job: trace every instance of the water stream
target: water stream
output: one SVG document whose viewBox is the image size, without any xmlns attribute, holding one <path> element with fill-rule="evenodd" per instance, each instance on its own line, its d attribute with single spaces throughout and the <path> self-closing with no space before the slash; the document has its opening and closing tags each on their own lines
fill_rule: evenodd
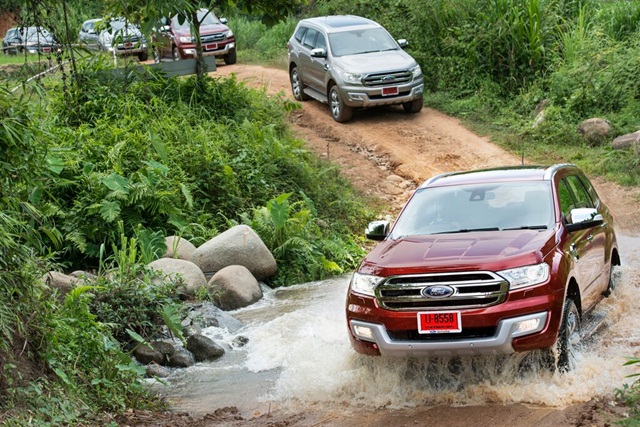
<svg viewBox="0 0 640 427">
<path fill-rule="evenodd" d="M 358 355 L 350 348 L 344 309 L 344 303 L 349 276 L 269 291 L 259 303 L 230 313 L 246 325 L 234 333 L 220 328 L 208 328 L 203 333 L 224 344 L 231 349 L 219 360 L 176 371 L 162 384 L 155 384 L 154 389 L 169 400 L 175 410 L 200 415 L 225 406 L 236 406 L 245 415 L 265 414 L 273 407 L 299 406 L 321 408 L 325 405 L 346 408 L 403 408 L 430 405 L 474 405 L 519 403 L 555 407 L 562 407 L 608 393 L 631 381 L 627 376 L 640 370 L 640 366 L 623 366 L 627 356 L 636 356 L 640 337 L 640 297 L 640 237 L 620 235 L 619 246 L 623 261 L 614 295 L 601 303 L 597 311 L 605 316 L 605 327 L 587 342 L 580 352 L 577 369 L 563 375 L 535 369 L 519 369 L 520 359 L 512 356 L 441 359 L 388 359 Z M 233 341 L 239 334 L 250 339 L 244 347 L 235 347 Z"/>
</svg>

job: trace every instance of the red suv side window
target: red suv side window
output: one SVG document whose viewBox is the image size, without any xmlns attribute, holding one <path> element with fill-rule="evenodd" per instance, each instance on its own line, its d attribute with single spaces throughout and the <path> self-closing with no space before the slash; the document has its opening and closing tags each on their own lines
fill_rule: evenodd
<svg viewBox="0 0 640 427">
<path fill-rule="evenodd" d="M 576 208 L 584 208 L 595 207 L 591 199 L 584 186 L 580 180 L 578 176 L 572 175 L 565 178 L 566 182 L 574 196 L 576 203 Z"/>
</svg>

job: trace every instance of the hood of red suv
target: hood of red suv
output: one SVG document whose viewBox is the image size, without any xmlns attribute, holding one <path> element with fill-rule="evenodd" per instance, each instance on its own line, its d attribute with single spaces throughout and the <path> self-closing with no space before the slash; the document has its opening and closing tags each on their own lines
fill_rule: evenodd
<svg viewBox="0 0 640 427">
<path fill-rule="evenodd" d="M 370 252 L 361 265 L 359 273 L 385 276 L 400 274 L 415 274 L 435 271 L 484 270 L 495 271 L 539 263 L 556 244 L 555 237 L 555 230 L 510 230 L 508 231 L 455 233 L 405 237 L 395 240 L 386 240 L 379 243 L 374 250 Z"/>
</svg>

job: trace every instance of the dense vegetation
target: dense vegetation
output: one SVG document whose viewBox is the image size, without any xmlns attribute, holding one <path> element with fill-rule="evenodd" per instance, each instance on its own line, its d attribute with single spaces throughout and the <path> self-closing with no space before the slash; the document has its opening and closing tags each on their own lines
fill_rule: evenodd
<svg viewBox="0 0 640 427">
<path fill-rule="evenodd" d="M 131 67 L 122 79 L 109 78 L 108 63 L 79 51 L 73 66 L 63 65 L 64 56 L 46 58 L 63 66 L 62 78 L 44 77 L 15 92 L 0 91 L 0 348 L 0 423 L 49 425 L 73 423 L 92 413 L 155 405 L 138 382 L 140 372 L 127 353 L 139 337 L 150 337 L 159 317 L 170 325 L 175 322 L 175 296 L 170 283 L 157 287 L 143 265 L 157 257 L 164 235 L 177 234 L 198 244 L 236 223 L 250 224 L 278 258 L 279 270 L 271 285 L 288 285 L 350 269 L 362 253 L 356 237 L 369 215 L 366 206 L 334 168 L 311 155 L 287 130 L 286 115 L 297 106 L 284 99 L 269 98 L 232 80 L 139 78 Z M 615 135 L 636 131 L 640 125 L 640 82 L 636 75 L 640 60 L 640 3 L 627 1 L 567 0 L 327 0 L 312 2 L 298 15 L 269 28 L 252 16 L 227 11 L 237 38 L 240 62 L 253 58 L 285 66 L 287 40 L 300 16 L 352 13 L 369 17 L 383 23 L 395 37 L 410 39 L 412 55 L 420 62 L 427 81 L 427 103 L 457 115 L 517 153 L 524 149 L 530 162 L 572 161 L 593 173 L 638 186 L 638 156 L 631 150 L 614 151 L 606 144 L 590 145 L 575 131 L 581 120 L 600 116 L 612 122 Z M 68 0 L 67 20 L 61 20 L 45 2 L 32 2 L 31 22 L 47 22 L 56 33 L 73 38 L 83 20 L 103 14 L 103 3 Z M 98 286 L 78 288 L 64 299 L 51 296 L 51 290 L 39 280 L 45 270 L 92 268 L 98 273 Z M 634 411 L 638 410 L 635 386 L 621 393 Z M 544 100 L 545 120 L 533 127 L 533 113 Z M 20 80 L 37 68 L 30 63 L 12 78 Z"/>
</svg>

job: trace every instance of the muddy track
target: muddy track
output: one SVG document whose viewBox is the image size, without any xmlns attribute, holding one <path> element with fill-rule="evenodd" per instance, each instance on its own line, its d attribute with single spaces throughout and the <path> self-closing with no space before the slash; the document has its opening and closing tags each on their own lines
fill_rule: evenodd
<svg viewBox="0 0 640 427">
<path fill-rule="evenodd" d="M 336 123 L 331 118 L 328 106 L 312 100 L 302 103 L 302 109 L 291 114 L 293 129 L 299 137 L 307 142 L 308 147 L 341 166 L 344 174 L 356 187 L 389 203 L 390 212 L 396 211 L 406 199 L 410 190 L 435 174 L 452 171 L 508 165 L 519 165 L 522 161 L 521 155 L 514 155 L 491 143 L 489 138 L 479 136 L 462 126 L 458 120 L 433 109 L 426 108 L 418 114 L 405 114 L 401 106 L 396 106 L 355 112 L 353 119 L 345 124 Z M 600 195 L 613 211 L 618 229 L 628 233 L 640 233 L 640 190 L 630 189 L 597 178 L 593 181 Z M 292 99 L 287 72 L 279 69 L 243 64 L 238 64 L 231 66 L 219 66 L 213 77 L 223 77 L 234 73 L 238 79 L 250 86 L 264 89 L 268 95 L 280 94 Z M 525 154 L 524 163 L 530 163 Z"/>
</svg>

